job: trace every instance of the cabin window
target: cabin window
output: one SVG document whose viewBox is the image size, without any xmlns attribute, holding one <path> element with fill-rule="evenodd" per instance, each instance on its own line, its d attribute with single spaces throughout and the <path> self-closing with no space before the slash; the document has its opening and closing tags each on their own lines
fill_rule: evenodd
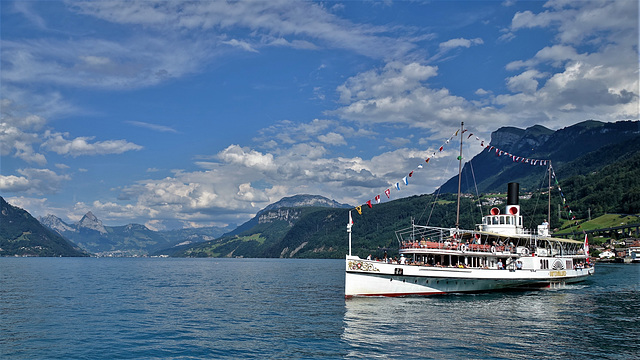
<svg viewBox="0 0 640 360">
<path fill-rule="evenodd" d="M 493 225 L 497 225 L 498 223 L 498 217 L 496 216 L 494 217 L 493 218 Z"/>
<path fill-rule="evenodd" d="M 503 225 L 505 224 L 505 218 L 504 216 L 500 216 L 500 224 Z"/>
<path fill-rule="evenodd" d="M 522 226 L 522 217 L 518 217 L 518 226 Z"/>
<path fill-rule="evenodd" d="M 506 218 L 506 223 L 507 225 L 511 225 L 511 221 L 512 217 L 510 216 Z"/>
</svg>

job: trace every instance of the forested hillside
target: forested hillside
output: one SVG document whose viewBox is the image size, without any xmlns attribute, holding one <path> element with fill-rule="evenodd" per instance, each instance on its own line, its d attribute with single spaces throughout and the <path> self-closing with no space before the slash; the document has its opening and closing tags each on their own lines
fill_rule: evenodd
<svg viewBox="0 0 640 360">
<path fill-rule="evenodd" d="M 640 150 L 627 158 L 623 158 L 616 162 L 599 170 L 593 172 L 588 175 L 576 175 L 562 182 L 562 188 L 567 198 L 572 199 L 571 204 L 572 209 L 582 218 L 586 217 L 587 212 L 590 208 L 592 216 L 599 216 L 608 213 L 614 213 L 635 214 L 640 212 Z"/>
<path fill-rule="evenodd" d="M 87 254 L 59 235 L 43 226 L 25 210 L 13 206 L 7 203 L 4 198 L 0 197 L 0 256 L 38 256 L 42 257 L 75 256 L 89 256 Z"/>
</svg>

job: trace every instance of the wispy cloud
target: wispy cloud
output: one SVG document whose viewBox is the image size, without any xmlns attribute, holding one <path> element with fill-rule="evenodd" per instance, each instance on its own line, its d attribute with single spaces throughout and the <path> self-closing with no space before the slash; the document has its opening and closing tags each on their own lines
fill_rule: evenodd
<svg viewBox="0 0 640 360">
<path fill-rule="evenodd" d="M 168 126 L 149 123 L 145 122 L 137 121 L 126 121 L 126 123 L 137 127 L 146 128 L 155 131 L 159 132 L 163 132 L 178 133 L 178 131 L 177 130 L 173 128 Z"/>
<path fill-rule="evenodd" d="M 232 39 L 227 41 L 222 41 L 223 44 L 225 44 L 242 49 L 246 51 L 257 53 L 259 52 L 248 43 L 244 41 L 240 41 L 236 39 Z"/>
<path fill-rule="evenodd" d="M 393 29 L 382 26 L 373 26 L 352 23 L 335 15 L 321 4 L 307 2 L 285 1 L 253 2 L 151 2 L 141 1 L 139 2 L 82 2 L 73 4 L 73 8 L 80 13 L 100 18 L 115 23 L 144 25 L 158 29 L 176 29 L 207 32 L 214 30 L 227 31 L 235 28 L 249 30 L 253 38 L 263 36 L 270 38 L 277 34 L 283 36 L 294 36 L 298 39 L 286 40 L 289 44 L 306 48 L 315 48 L 318 44 L 312 45 L 307 41 L 308 37 L 318 40 L 326 47 L 346 49 L 375 58 L 396 58 L 404 56 L 418 47 L 409 37 L 387 36 Z M 244 39 L 237 39 L 232 45 L 251 44 Z M 247 51 L 256 47 L 243 45 Z"/>
</svg>

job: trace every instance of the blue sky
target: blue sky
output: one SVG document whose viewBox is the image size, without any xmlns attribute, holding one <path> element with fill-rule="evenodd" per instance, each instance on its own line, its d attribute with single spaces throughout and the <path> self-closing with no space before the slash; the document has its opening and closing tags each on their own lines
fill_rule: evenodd
<svg viewBox="0 0 640 360">
<path fill-rule="evenodd" d="M 476 138 L 489 141 L 491 132 L 502 126 L 528 127 L 539 123 L 554 130 L 588 119 L 607 121 L 638 119 L 638 1 L 384 1 L 307 2 L 282 0 L 242 2 L 114 1 L 88 2 L 38 1 L 1 2 L 1 50 L 0 195 L 38 217 L 52 213 L 71 223 L 90 210 L 108 225 L 140 223 L 156 230 L 242 223 L 270 203 L 294 194 L 316 194 L 354 205 L 366 203 L 415 169 L 419 170 L 394 198 L 429 192 L 456 173 L 454 146 L 437 151 L 463 122 Z M 472 139 L 465 146 L 465 159 L 482 150 Z M 438 156 L 420 169 L 416 168 L 436 151 Z"/>
</svg>

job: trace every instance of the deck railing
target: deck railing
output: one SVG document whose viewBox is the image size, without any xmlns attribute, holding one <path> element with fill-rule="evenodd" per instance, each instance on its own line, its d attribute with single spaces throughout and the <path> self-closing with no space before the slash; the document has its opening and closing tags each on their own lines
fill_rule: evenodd
<svg viewBox="0 0 640 360">
<path fill-rule="evenodd" d="M 455 250 L 469 252 L 485 252 L 489 253 L 502 252 L 515 252 L 515 247 L 505 246 L 498 246 L 475 244 L 469 244 L 457 242 L 452 242 L 446 241 L 442 242 L 422 241 L 418 241 L 401 243 L 401 249 L 428 249 L 451 250 Z"/>
<path fill-rule="evenodd" d="M 457 230 L 453 228 L 444 228 L 421 226 L 417 226 L 397 231 L 396 234 L 400 249 L 423 249 L 489 253 L 505 253 L 526 255 L 531 253 L 536 249 L 534 245 L 536 237 L 533 237 L 525 243 L 511 243 L 502 245 L 482 243 L 487 241 L 484 235 L 479 239 L 476 231 L 464 230 Z M 582 244 L 570 246 L 562 246 L 562 250 L 554 245 L 550 253 L 552 256 L 563 255 L 569 256 L 578 255 L 584 255 Z M 527 249 L 526 253 L 522 253 L 523 248 Z M 462 241 L 463 236 L 465 240 Z"/>
</svg>

